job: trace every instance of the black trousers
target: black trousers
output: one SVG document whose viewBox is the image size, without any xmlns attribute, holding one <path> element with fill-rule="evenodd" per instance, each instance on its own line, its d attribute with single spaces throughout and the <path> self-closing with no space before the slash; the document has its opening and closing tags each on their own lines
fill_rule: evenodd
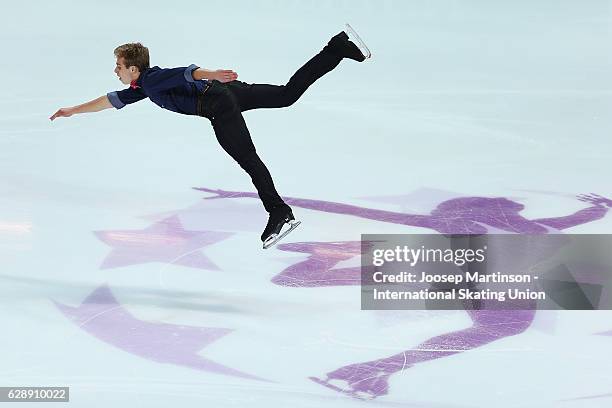
<svg viewBox="0 0 612 408">
<path fill-rule="evenodd" d="M 289 208 L 282 199 L 276 190 L 270 173 L 258 155 L 243 117 L 242 112 L 253 109 L 286 107 L 295 103 L 311 84 L 338 65 L 342 58 L 336 55 L 326 46 L 323 50 L 312 58 L 295 73 L 285 85 L 249 84 L 239 81 L 224 83 L 212 81 L 210 86 L 202 93 L 198 95 L 198 115 L 208 118 L 211 122 L 217 139 L 222 147 L 249 175 L 266 210 L 270 212 Z"/>
</svg>

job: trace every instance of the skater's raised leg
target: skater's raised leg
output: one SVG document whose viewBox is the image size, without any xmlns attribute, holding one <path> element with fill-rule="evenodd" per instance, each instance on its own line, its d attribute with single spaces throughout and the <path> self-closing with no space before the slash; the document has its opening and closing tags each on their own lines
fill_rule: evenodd
<svg viewBox="0 0 612 408">
<path fill-rule="evenodd" d="M 366 57 L 357 45 L 350 40 L 347 32 L 343 31 L 332 38 L 325 47 L 294 74 L 286 85 L 280 86 L 257 84 L 250 85 L 239 81 L 233 81 L 226 83 L 211 81 L 209 87 L 198 96 L 197 113 L 210 119 L 219 142 L 223 148 L 251 177 L 265 208 L 269 214 L 269 221 L 261 236 L 264 249 L 273 245 L 300 224 L 295 220 L 290 207 L 284 202 L 276 190 L 270 174 L 266 167 L 257 154 L 241 112 L 251 109 L 262 108 L 277 108 L 291 105 L 319 78 L 336 67 L 344 57 L 362 62 Z"/>
<path fill-rule="evenodd" d="M 297 101 L 310 85 L 337 66 L 344 57 L 362 62 L 366 57 L 357 45 L 349 39 L 347 32 L 343 31 L 333 37 L 323 49 L 299 69 L 295 73 L 285 85 L 249 84 L 238 81 L 228 83 L 229 87 L 236 96 L 241 111 L 262 108 L 278 108 L 290 106 Z"/>
</svg>

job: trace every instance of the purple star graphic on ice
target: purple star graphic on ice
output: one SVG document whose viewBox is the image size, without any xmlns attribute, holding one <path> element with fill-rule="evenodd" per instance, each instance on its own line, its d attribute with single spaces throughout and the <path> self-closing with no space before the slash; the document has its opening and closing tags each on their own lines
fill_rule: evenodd
<svg viewBox="0 0 612 408">
<path fill-rule="evenodd" d="M 93 291 L 78 307 L 71 307 L 60 303 L 54 302 L 61 312 L 80 328 L 102 341 L 127 352 L 156 362 L 177 365 L 214 373 L 264 381 L 268 380 L 222 365 L 198 355 L 201 349 L 232 332 L 233 330 L 222 328 L 199 327 L 150 322 L 137 319 L 118 303 L 107 286 L 104 285 Z"/>
<path fill-rule="evenodd" d="M 130 265 L 153 262 L 176 264 L 189 267 L 210 270 L 220 270 L 217 266 L 200 251 L 205 247 L 227 239 L 233 233 L 214 231 L 199 231 L 185 230 L 177 216 L 172 216 L 156 223 L 142 230 L 95 231 L 94 234 L 102 241 L 113 248 L 112 252 L 104 259 L 100 269 L 113 268 Z"/>
</svg>

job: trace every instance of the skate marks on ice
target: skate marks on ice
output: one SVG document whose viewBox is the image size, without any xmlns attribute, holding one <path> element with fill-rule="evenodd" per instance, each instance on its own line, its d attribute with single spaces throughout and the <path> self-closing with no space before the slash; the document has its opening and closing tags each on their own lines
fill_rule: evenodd
<svg viewBox="0 0 612 408">
<path fill-rule="evenodd" d="M 560 402 L 564 402 L 577 401 L 585 400 L 604 399 L 608 399 L 612 398 L 612 393 L 607 393 L 605 394 L 601 394 L 585 396 L 568 399 L 560 400 Z M 608 405 L 609 403 L 605 404 Z"/>
<path fill-rule="evenodd" d="M 95 235 L 118 251 L 103 262 L 103 268 L 146 262 L 173 263 L 188 254 L 195 253 L 209 245 L 219 243 L 237 231 L 251 232 L 259 228 L 253 221 L 261 211 L 257 205 L 237 205 L 234 200 L 216 200 L 228 198 L 258 198 L 255 193 L 202 189 L 197 189 L 214 194 L 191 208 L 179 210 L 164 215 L 150 227 L 134 231 L 97 231 Z M 427 215 L 400 213 L 325 201 L 291 198 L 286 199 L 289 204 L 298 207 L 404 225 L 425 227 L 441 233 L 484 233 L 490 229 L 521 233 L 545 233 L 554 228 L 565 228 L 598 219 L 604 216 L 611 204 L 610 200 L 593 194 L 578 197 L 592 206 L 564 217 L 529 220 L 520 215 L 523 205 L 505 198 L 467 197 L 446 199 Z M 474 325 L 468 329 L 436 337 L 412 349 L 393 356 L 374 361 L 349 365 L 330 372 L 322 379 L 311 377 L 314 381 L 356 397 L 374 398 L 388 393 L 388 377 L 419 362 L 427 361 L 478 347 L 501 338 L 517 334 L 525 330 L 533 319 L 532 315 L 501 315 L 497 312 L 470 313 Z M 306 260 L 300 259 L 271 279 L 277 285 L 293 287 L 311 287 L 357 285 L 360 281 L 359 268 L 334 268 L 337 264 L 360 255 L 360 242 L 309 242 L 280 244 L 278 250 L 310 254 Z M 204 257 L 195 262 L 189 262 L 183 266 L 215 270 L 214 263 Z M 168 246 L 164 256 L 152 255 L 155 249 Z M 512 319 L 502 324 L 503 319 Z M 216 230 L 224 226 L 223 231 Z"/>
<path fill-rule="evenodd" d="M 232 233 L 218 231 L 192 230 L 185 229 L 175 214 L 141 230 L 121 230 L 95 231 L 94 234 L 103 242 L 112 248 L 112 252 L 105 258 L 100 268 L 105 269 L 153 262 L 166 264 L 171 263 L 183 266 L 207 270 L 220 270 L 202 251 L 208 246 L 218 243 L 230 237 Z"/>
<path fill-rule="evenodd" d="M 525 206 L 506 198 L 464 197 L 445 200 L 427 215 L 400 213 L 326 201 L 295 198 L 284 198 L 289 205 L 319 211 L 358 217 L 390 223 L 427 228 L 440 233 L 465 234 L 484 234 L 492 231 L 525 234 L 543 234 L 554 232 L 603 218 L 612 205 L 612 201 L 596 194 L 578 195 L 577 199 L 591 205 L 587 208 L 565 216 L 533 219 L 527 219 L 519 213 Z M 372 399 L 389 394 L 389 377 L 419 363 L 446 357 L 483 346 L 500 339 L 522 333 L 530 327 L 535 315 L 534 307 L 525 307 L 526 310 L 466 310 L 472 321 L 471 327 L 431 338 L 413 348 L 385 358 L 344 366 L 326 374 L 324 378 L 309 377 L 312 381 L 338 392 L 360 399 Z M 361 241 L 345 241 L 341 242 L 304 242 L 280 244 L 278 250 L 305 253 L 310 256 L 304 261 L 291 265 L 271 280 L 275 284 L 291 287 L 314 287 L 356 285 L 360 284 L 360 267 L 333 269 L 339 263 L 360 255 Z M 256 193 L 236 192 L 199 188 L 199 190 L 216 195 L 205 199 L 234 198 L 257 198 Z"/>
<path fill-rule="evenodd" d="M 133 316 L 114 297 L 109 287 L 103 285 L 94 290 L 78 307 L 72 307 L 58 302 L 54 302 L 57 308 L 69 319 L 81 329 L 100 340 L 126 352 L 157 363 L 170 364 L 186 367 L 205 372 L 268 382 L 268 380 L 228 367 L 198 355 L 202 350 L 212 343 L 233 332 L 233 330 L 224 328 L 199 327 L 144 321 Z"/>
<path fill-rule="evenodd" d="M 429 339 L 413 348 L 388 357 L 366 362 L 347 365 L 326 374 L 324 378 L 308 377 L 319 384 L 359 399 L 372 399 L 389 394 L 389 379 L 391 375 L 401 373 L 416 364 L 450 356 L 477 348 L 503 338 L 520 334 L 529 328 L 535 315 L 535 310 L 510 310 L 482 311 L 466 310 L 472 320 L 472 326 L 466 329 L 444 334 Z"/>
<path fill-rule="evenodd" d="M 327 373 L 324 378 L 308 377 L 313 381 L 328 388 L 359 399 L 371 399 L 389 394 L 389 379 L 393 374 L 400 373 L 416 364 L 446 357 L 483 346 L 499 339 L 519 334 L 525 331 L 531 324 L 535 315 L 535 310 L 481 311 L 468 310 L 473 325 L 466 329 L 434 337 L 410 349 L 395 355 L 377 360 L 348 365 Z M 311 254 L 307 260 L 289 267 L 271 280 L 275 283 L 286 286 L 309 287 L 355 285 L 360 285 L 360 267 L 333 269 L 337 263 L 360 255 L 361 242 L 355 242 L 319 243 L 296 243 L 279 245 L 279 250 L 303 252 Z"/>
</svg>

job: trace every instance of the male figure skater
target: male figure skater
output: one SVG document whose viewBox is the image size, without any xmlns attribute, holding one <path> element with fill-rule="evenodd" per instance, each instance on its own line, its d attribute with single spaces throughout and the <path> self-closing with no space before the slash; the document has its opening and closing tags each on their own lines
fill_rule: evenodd
<svg viewBox="0 0 612 408">
<path fill-rule="evenodd" d="M 80 105 L 59 109 L 49 120 L 59 117 L 69 117 L 76 113 L 95 112 L 110 108 L 120 109 L 129 104 L 148 98 L 162 108 L 183 114 L 203 116 L 211 121 L 217 140 L 228 154 L 248 173 L 269 216 L 269 220 L 261 237 L 264 249 L 273 245 L 300 224 L 293 216 L 291 208 L 285 203 L 276 190 L 270 173 L 257 154 L 241 112 L 259 108 L 276 108 L 290 106 L 319 78 L 336 67 L 344 57 L 360 62 L 371 56 L 370 51 L 348 23 L 346 29 L 333 37 L 324 48 L 297 71 L 286 85 L 248 84 L 237 80 L 237 74 L 231 70 L 206 70 L 192 64 L 188 67 L 170 68 L 150 67 L 148 49 L 139 43 L 124 44 L 115 49 L 116 65 L 115 72 L 123 84 L 130 86 L 125 89 L 110 93 Z"/>
</svg>

